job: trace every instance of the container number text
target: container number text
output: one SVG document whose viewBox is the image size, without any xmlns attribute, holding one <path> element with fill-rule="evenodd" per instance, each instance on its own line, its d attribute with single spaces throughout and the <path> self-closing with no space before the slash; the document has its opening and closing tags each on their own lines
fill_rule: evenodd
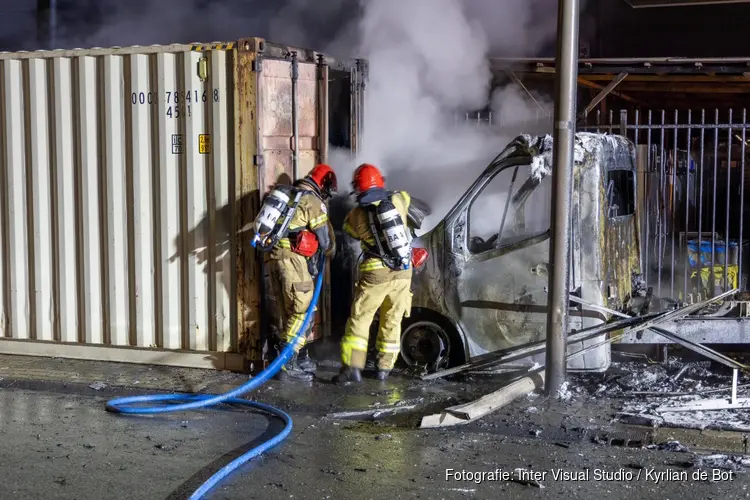
<svg viewBox="0 0 750 500">
<path fill-rule="evenodd" d="M 131 95 L 131 101 L 133 105 L 153 104 L 154 100 L 154 92 L 133 92 Z"/>
<path fill-rule="evenodd" d="M 191 117 L 191 104 L 200 104 L 210 102 L 220 102 L 220 92 L 218 88 L 211 90 L 165 91 L 166 115 L 170 118 Z M 152 105 L 156 101 L 155 92 L 131 92 L 131 101 L 132 105 Z"/>
</svg>

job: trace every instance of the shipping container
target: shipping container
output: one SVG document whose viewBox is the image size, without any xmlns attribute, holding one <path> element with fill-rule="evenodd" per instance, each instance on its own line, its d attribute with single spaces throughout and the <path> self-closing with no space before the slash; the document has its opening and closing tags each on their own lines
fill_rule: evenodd
<svg viewBox="0 0 750 500">
<path fill-rule="evenodd" d="M 260 368 L 263 282 L 260 259 L 249 245 L 248 228 L 257 211 L 261 194 L 273 183 L 304 176 L 317 162 L 326 161 L 329 145 L 356 150 L 361 134 L 363 92 L 367 66 L 364 60 L 340 60 L 314 51 L 283 46 L 254 37 L 232 42 L 0 53 L 0 344 L 0 352 L 231 369 Z M 329 324 L 330 295 L 327 286 L 317 323 Z"/>
</svg>

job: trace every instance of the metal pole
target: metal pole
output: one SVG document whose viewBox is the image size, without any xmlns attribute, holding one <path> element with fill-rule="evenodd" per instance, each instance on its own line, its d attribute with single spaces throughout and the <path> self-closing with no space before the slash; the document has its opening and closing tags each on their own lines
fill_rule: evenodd
<svg viewBox="0 0 750 500">
<path fill-rule="evenodd" d="M 550 395 L 556 393 L 566 379 L 566 340 L 568 327 L 571 202 L 576 106 L 578 49 L 579 0 L 560 0 L 558 4 L 558 24 L 556 70 L 556 94 L 554 118 L 553 171 L 554 187 L 552 197 L 550 253 L 552 268 L 550 272 L 545 373 L 545 394 Z"/>
</svg>

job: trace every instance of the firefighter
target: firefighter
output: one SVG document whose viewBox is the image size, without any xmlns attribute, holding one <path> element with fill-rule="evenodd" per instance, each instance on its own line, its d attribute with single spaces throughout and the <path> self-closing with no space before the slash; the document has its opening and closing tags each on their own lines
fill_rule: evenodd
<svg viewBox="0 0 750 500">
<path fill-rule="evenodd" d="M 336 194 L 337 182 L 335 174 L 329 165 L 319 164 L 314 167 L 306 177 L 297 181 L 291 186 L 275 186 L 265 198 L 255 224 L 256 233 L 253 242 L 254 246 L 266 252 L 264 260 L 270 274 L 272 291 L 276 299 L 278 316 L 282 326 L 282 349 L 292 342 L 303 322 L 314 293 L 314 281 L 317 275 L 319 256 L 324 253 L 330 260 L 335 252 L 335 235 L 329 220 L 326 202 Z M 294 354 L 276 375 L 277 380 L 313 380 L 314 364 L 310 363 L 304 370 L 299 361 L 299 353 L 313 324 L 311 320 L 308 331 L 298 339 L 294 348 Z"/>
<path fill-rule="evenodd" d="M 400 350 L 401 322 L 410 314 L 412 298 L 411 285 L 412 272 L 411 259 L 411 236 L 406 226 L 411 198 L 406 191 L 394 192 L 385 191 L 385 178 L 375 166 L 362 163 L 353 174 L 352 189 L 358 203 L 345 218 L 344 231 L 360 242 L 365 257 L 359 267 L 359 273 L 350 314 L 341 343 L 342 370 L 332 381 L 336 383 L 361 381 L 361 373 L 365 365 L 371 323 L 376 312 L 380 313 L 376 347 L 378 352 L 377 363 L 377 380 L 386 380 L 394 366 Z"/>
</svg>

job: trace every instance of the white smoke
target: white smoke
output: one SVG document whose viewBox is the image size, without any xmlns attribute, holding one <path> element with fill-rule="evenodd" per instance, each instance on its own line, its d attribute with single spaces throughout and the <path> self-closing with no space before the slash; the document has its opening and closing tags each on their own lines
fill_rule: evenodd
<svg viewBox="0 0 750 500">
<path fill-rule="evenodd" d="M 538 96 L 531 98 L 515 84 L 491 92 L 492 74 L 488 56 L 512 53 L 516 56 L 532 55 L 544 44 L 552 40 L 555 34 L 556 2 L 551 0 L 362 0 L 363 11 L 359 26 L 360 39 L 357 52 L 370 62 L 370 79 L 366 93 L 364 146 L 357 160 L 348 162 L 348 168 L 336 162 L 340 175 L 348 177 L 357 162 L 364 161 L 380 166 L 387 176 L 389 189 L 404 189 L 432 205 L 433 213 L 423 229 L 428 229 L 442 218 L 490 161 L 521 129 L 507 129 L 501 134 L 486 125 L 463 121 L 465 111 L 483 109 L 488 103 L 495 121 L 518 123 L 537 117 L 541 111 L 551 113 L 551 103 Z M 457 112 L 462 119 L 456 124 Z"/>
</svg>

